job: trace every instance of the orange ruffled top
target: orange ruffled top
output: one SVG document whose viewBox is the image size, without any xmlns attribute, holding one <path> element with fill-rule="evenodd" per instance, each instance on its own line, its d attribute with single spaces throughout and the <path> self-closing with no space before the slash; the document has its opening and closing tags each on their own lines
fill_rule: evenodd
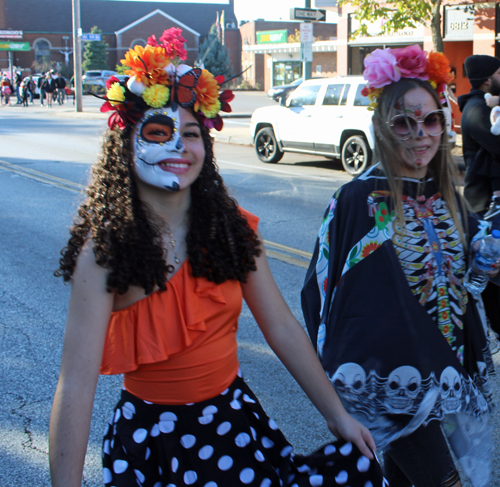
<svg viewBox="0 0 500 487">
<path fill-rule="evenodd" d="M 121 310 L 112 313 L 108 326 L 100 372 L 102 374 L 124 374 L 124 388 L 141 399 L 159 404 L 177 405 L 198 402 L 214 397 L 227 388 L 237 376 L 238 368 L 236 333 L 242 304 L 242 293 L 240 281 L 230 280 L 218 285 L 202 277 L 193 277 L 190 264 L 186 260 L 166 285 L 166 291 L 157 291 Z M 252 229 L 256 231 L 259 219 L 254 215 L 240 208 Z"/>
</svg>

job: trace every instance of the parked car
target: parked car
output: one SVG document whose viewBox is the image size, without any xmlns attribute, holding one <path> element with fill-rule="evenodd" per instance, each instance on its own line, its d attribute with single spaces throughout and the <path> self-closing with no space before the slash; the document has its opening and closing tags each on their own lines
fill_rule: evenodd
<svg viewBox="0 0 500 487">
<path fill-rule="evenodd" d="M 270 88 L 267 94 L 268 98 L 272 98 L 274 100 L 278 102 L 282 96 L 288 96 L 288 94 L 294 90 L 304 81 L 303 78 L 300 78 L 289 84 L 277 86 Z M 321 79 L 323 78 L 318 77 L 317 77 L 311 79 Z"/>
<path fill-rule="evenodd" d="M 340 158 L 344 169 L 353 176 L 361 173 L 371 164 L 374 145 L 374 137 L 372 121 L 372 112 L 368 110 L 369 100 L 361 94 L 366 82 L 362 76 L 340 76 L 335 78 L 313 79 L 304 82 L 286 98 L 281 98 L 279 106 L 258 108 L 252 115 L 250 127 L 251 136 L 257 155 L 261 161 L 268 163 L 277 163 L 283 156 L 285 152 L 305 153 L 333 158 Z M 443 107 L 445 111 L 450 142 L 454 143 L 456 135 L 452 128 L 451 109 Z"/>
<path fill-rule="evenodd" d="M 82 80 L 84 90 L 95 90 L 97 91 L 104 90 L 106 81 L 112 76 L 116 76 L 118 74 L 114 71 L 106 70 L 89 70 L 83 75 Z"/>
</svg>

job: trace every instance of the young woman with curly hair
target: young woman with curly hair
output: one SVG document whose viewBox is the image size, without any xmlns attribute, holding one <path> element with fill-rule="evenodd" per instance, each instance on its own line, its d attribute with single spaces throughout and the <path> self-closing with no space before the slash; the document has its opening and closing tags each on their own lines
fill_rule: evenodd
<svg viewBox="0 0 500 487">
<path fill-rule="evenodd" d="M 59 381 L 54 399 L 50 429 L 50 454 L 52 485 L 65 487 L 80 486 L 98 374 L 124 374 L 124 388 L 102 443 L 105 486 L 236 486 L 321 485 L 334 485 L 349 473 L 352 486 L 363 486 L 369 481 L 376 487 L 382 487 L 381 471 L 371 451 L 375 447 L 368 431 L 346 413 L 324 373 L 304 331 L 289 310 L 272 277 L 259 234 L 257 217 L 239 207 L 228 194 L 214 161 L 212 140 L 206 127 L 207 120 L 178 95 L 163 107 L 132 106 L 134 84 L 113 80 L 107 95 L 108 102 L 125 94 L 111 129 L 106 133 L 100 158 L 93 171 L 93 179 L 57 271 L 72 287 Z M 236 329 L 244 297 L 267 340 L 325 418 L 328 428 L 345 442 L 328 445 L 311 457 L 293 456 L 291 447 L 240 376 L 237 355 Z M 174 76 L 170 88 L 178 94 L 183 84 Z M 196 78 L 200 70 L 186 73 Z"/>
</svg>

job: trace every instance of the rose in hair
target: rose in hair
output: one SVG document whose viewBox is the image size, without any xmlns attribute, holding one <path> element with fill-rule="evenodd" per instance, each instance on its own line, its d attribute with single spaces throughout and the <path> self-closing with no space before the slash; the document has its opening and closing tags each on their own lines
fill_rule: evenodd
<svg viewBox="0 0 500 487">
<path fill-rule="evenodd" d="M 427 59 L 427 53 L 421 49 L 419 45 L 414 45 L 403 48 L 391 49 L 391 51 L 397 60 L 397 66 L 401 74 L 401 77 L 408 78 L 417 78 L 423 80 L 428 80 L 429 76 L 426 71 L 428 62 Z"/>
<path fill-rule="evenodd" d="M 387 49 L 385 50 L 377 49 L 364 59 L 365 69 L 363 73 L 364 78 L 368 81 L 369 86 L 375 88 L 381 88 L 392 83 L 400 80 L 401 76 L 400 72 L 397 66 L 397 58 Z"/>
</svg>

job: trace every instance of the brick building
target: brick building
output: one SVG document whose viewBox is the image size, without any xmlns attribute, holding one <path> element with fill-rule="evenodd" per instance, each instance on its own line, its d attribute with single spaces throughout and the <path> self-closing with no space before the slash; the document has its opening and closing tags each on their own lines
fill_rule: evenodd
<svg viewBox="0 0 500 487">
<path fill-rule="evenodd" d="M 227 37 L 236 40 L 229 47 L 235 73 L 240 67 L 240 56 L 241 43 L 238 43 L 239 33 L 234 33 L 236 22 L 232 0 L 215 0 L 211 3 L 181 3 L 170 1 L 80 0 L 82 31 L 87 34 L 94 25 L 102 29 L 102 38 L 108 45 L 108 67 L 113 69 L 129 48 L 137 44 L 145 45 L 148 37 L 153 34 L 159 37 L 165 29 L 172 27 L 181 28 L 186 41 L 188 56 L 187 62 L 192 64 L 198 56 L 199 47 L 219 14 L 224 10 Z M 13 65 L 23 68 L 30 68 L 35 60 L 44 58 L 62 64 L 73 63 L 72 2 L 68 0 L 0 0 L 0 31 L 13 30 L 24 32 L 21 41 L 29 43 L 30 51 L 13 51 Z M 7 51 L 0 51 L 0 70 L 8 69 L 9 65 Z"/>
</svg>

